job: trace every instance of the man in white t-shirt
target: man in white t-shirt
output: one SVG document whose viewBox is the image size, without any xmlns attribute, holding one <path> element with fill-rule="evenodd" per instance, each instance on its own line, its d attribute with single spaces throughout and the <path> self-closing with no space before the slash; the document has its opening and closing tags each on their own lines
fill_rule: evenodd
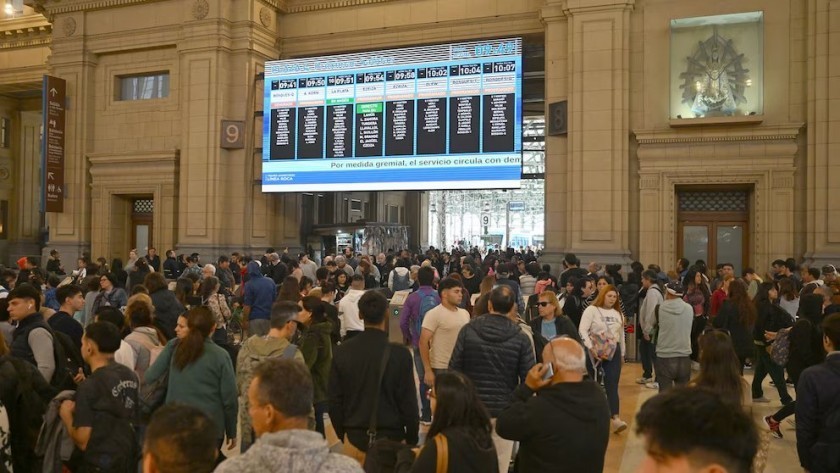
<svg viewBox="0 0 840 473">
<path fill-rule="evenodd" d="M 448 369 L 450 359 L 460 331 L 470 320 L 470 315 L 466 310 L 459 307 L 463 297 L 463 289 L 460 282 L 452 278 L 446 278 L 439 283 L 438 289 L 441 299 L 441 304 L 428 311 L 423 319 L 419 347 L 425 373 L 424 377 L 426 386 L 434 386 L 434 379 L 435 373 Z"/>
</svg>

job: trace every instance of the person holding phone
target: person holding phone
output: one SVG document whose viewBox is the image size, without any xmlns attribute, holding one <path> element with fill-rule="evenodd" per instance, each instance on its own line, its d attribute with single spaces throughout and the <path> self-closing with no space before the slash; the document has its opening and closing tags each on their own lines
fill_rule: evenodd
<svg viewBox="0 0 840 473">
<path fill-rule="evenodd" d="M 603 471 L 606 450 L 610 435 L 611 415 L 607 402 L 598 384 L 584 377 L 586 373 L 586 354 L 582 345 L 566 335 L 562 335 L 548 342 L 541 355 L 545 363 L 539 363 L 530 369 L 525 381 L 514 392 L 513 401 L 497 416 L 496 431 L 503 438 L 521 442 L 518 468 L 521 473 L 557 471 L 557 465 L 564 465 L 563 471 L 573 471 L 577 473 L 594 473 Z"/>
</svg>

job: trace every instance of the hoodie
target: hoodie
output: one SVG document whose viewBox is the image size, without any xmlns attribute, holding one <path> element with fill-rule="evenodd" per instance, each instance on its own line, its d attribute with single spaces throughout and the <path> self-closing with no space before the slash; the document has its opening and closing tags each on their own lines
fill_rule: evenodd
<svg viewBox="0 0 840 473">
<path fill-rule="evenodd" d="M 271 307 L 274 301 L 276 294 L 276 286 L 273 280 L 262 275 L 259 263 L 252 261 L 247 264 L 247 272 L 250 278 L 245 285 L 244 296 L 244 305 L 252 307 L 248 319 L 270 319 Z"/>
<path fill-rule="evenodd" d="M 498 314 L 487 314 L 475 318 L 462 328 L 458 336 L 450 361 L 450 368 L 461 372 L 469 377 L 475 385 L 480 399 L 484 402 L 493 418 L 511 402 L 513 392 L 520 382 L 524 382 L 528 371 L 535 363 L 535 355 L 531 340 L 522 330 L 519 325 L 505 316 Z"/>
<path fill-rule="evenodd" d="M 300 351 L 285 338 L 278 338 L 267 336 L 255 336 L 250 337 L 243 343 L 237 356 L 236 371 L 236 379 L 239 396 L 239 413 L 242 441 L 250 445 L 253 441 L 253 431 L 251 427 L 252 423 L 249 413 L 247 392 L 256 366 L 268 359 L 293 356 L 292 358 L 303 363 L 304 359 Z"/>
<path fill-rule="evenodd" d="M 678 298 L 664 300 L 660 305 L 659 314 L 659 326 L 657 334 L 656 356 L 660 358 L 669 358 L 686 357 L 691 354 L 691 330 L 694 318 L 694 310 L 691 305 Z"/>
<path fill-rule="evenodd" d="M 541 389 L 536 395 L 523 383 L 514 392 L 513 400 L 497 417 L 496 432 L 503 438 L 520 442 L 519 469 L 520 473 L 547 472 L 599 473 L 603 470 L 605 455 L 610 434 L 610 412 L 601 388 L 594 381 L 584 380 L 580 382 L 559 383 Z"/>
<path fill-rule="evenodd" d="M 279 471 L 290 473 L 363 473 L 362 469 L 358 462 L 347 456 L 331 452 L 320 433 L 306 430 L 286 430 L 263 434 L 251 448 L 243 454 L 229 459 L 216 468 L 215 473 L 236 473 L 246 471 L 250 473 L 271 473 Z"/>
</svg>

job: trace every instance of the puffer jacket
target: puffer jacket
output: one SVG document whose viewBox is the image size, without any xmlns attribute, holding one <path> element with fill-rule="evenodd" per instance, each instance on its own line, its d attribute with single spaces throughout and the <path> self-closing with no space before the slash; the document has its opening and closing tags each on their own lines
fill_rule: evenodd
<svg viewBox="0 0 840 473">
<path fill-rule="evenodd" d="M 270 473 L 280 471 L 291 473 L 307 473 L 311 472 L 328 473 L 364 473 L 358 462 L 345 455 L 330 452 L 326 442 L 320 433 L 306 430 L 286 430 L 263 434 L 248 451 L 241 455 L 230 458 L 216 468 L 215 473 L 237 473 L 241 472 L 260 473 Z"/>
<path fill-rule="evenodd" d="M 475 384 L 479 397 L 494 417 L 510 403 L 514 391 L 520 382 L 524 382 L 528 371 L 535 363 L 535 356 L 531 341 L 518 325 L 505 316 L 498 314 L 487 314 L 475 318 L 462 328 L 458 336 L 449 367 L 467 375 Z"/>
</svg>

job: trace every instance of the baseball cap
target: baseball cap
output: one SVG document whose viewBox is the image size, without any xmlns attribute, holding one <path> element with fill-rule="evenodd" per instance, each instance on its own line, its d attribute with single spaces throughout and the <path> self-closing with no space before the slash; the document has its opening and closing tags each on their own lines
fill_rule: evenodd
<svg viewBox="0 0 840 473">
<path fill-rule="evenodd" d="M 682 285 L 676 282 L 670 282 L 665 286 L 668 293 L 675 296 L 682 296 L 684 292 Z"/>
<path fill-rule="evenodd" d="M 836 269 L 834 265 L 826 265 L 821 268 L 822 272 L 822 274 L 832 274 L 836 273 Z"/>
</svg>

